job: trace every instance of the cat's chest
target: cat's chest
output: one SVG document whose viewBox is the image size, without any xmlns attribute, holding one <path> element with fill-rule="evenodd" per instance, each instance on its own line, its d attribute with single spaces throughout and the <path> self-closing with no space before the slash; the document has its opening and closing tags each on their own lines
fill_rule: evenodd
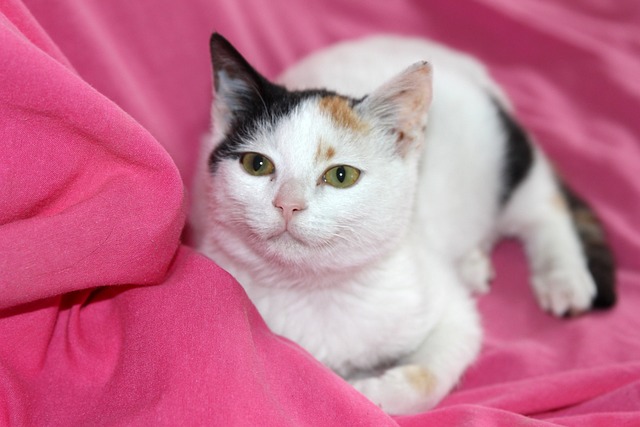
<svg viewBox="0 0 640 427">
<path fill-rule="evenodd" d="M 396 359 L 412 351 L 422 340 L 433 323 L 434 313 L 424 287 L 410 286 L 401 288 L 368 286 L 356 284 L 338 289 L 274 289 L 248 292 L 267 323 L 273 331 L 298 343 L 318 359 L 343 376 L 348 376 L 355 371 L 372 368 Z"/>
</svg>

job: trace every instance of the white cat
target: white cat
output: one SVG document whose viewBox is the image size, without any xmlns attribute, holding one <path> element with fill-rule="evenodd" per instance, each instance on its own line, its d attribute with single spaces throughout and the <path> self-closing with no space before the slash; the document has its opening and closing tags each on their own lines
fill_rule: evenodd
<svg viewBox="0 0 640 427">
<path fill-rule="evenodd" d="M 432 408 L 451 390 L 481 348 L 481 323 L 469 290 L 485 292 L 493 274 L 488 254 L 497 237 L 516 236 L 523 240 L 531 265 L 533 289 L 542 308 L 558 316 L 613 305 L 613 262 L 596 219 L 584 204 L 559 186 L 545 157 L 510 116 L 506 100 L 481 66 L 471 58 L 426 41 L 396 37 L 376 37 L 337 45 L 313 55 L 286 72 L 281 80 L 288 89 L 265 80 L 221 35 L 213 34 L 211 41 L 215 89 L 212 136 L 206 142 L 195 183 L 192 221 L 198 248 L 232 274 L 243 286 L 271 329 L 301 345 L 389 413 L 412 413 Z M 582 221 L 573 224 L 572 213 Z"/>
</svg>

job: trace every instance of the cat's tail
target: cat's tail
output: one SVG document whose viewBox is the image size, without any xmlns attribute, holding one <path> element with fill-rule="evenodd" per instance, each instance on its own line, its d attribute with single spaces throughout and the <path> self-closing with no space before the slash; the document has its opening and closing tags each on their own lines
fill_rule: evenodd
<svg viewBox="0 0 640 427">
<path fill-rule="evenodd" d="M 597 289 L 597 294 L 592 304 L 593 309 L 606 309 L 615 305 L 617 299 L 615 281 L 615 262 L 612 250 L 608 244 L 603 226 L 593 210 L 578 196 L 566 186 L 563 186 L 563 193 L 566 201 L 576 230 L 580 239 L 588 264 L 588 268 L 595 282 Z"/>
</svg>

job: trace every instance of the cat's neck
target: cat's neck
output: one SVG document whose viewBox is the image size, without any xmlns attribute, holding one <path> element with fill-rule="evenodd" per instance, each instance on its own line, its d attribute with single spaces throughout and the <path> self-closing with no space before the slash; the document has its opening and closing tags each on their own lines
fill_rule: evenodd
<svg viewBox="0 0 640 427">
<path fill-rule="evenodd" d="M 257 290 L 263 289 L 297 289 L 301 290 L 314 288 L 319 289 L 339 289 L 349 283 L 354 282 L 354 278 L 361 276 L 363 271 L 371 268 L 374 263 L 343 269 L 317 271 L 309 267 L 301 268 L 300 266 L 280 264 L 277 262 L 264 259 L 245 246 L 243 249 L 228 250 L 229 244 L 229 239 L 225 239 L 225 250 L 215 244 L 210 246 L 209 253 L 215 253 L 214 258 L 220 266 L 236 278 L 247 290 L 253 289 Z"/>
<path fill-rule="evenodd" d="M 317 289 L 327 291 L 334 290 L 338 292 L 346 291 L 363 283 L 371 283 L 371 276 L 382 270 L 386 270 L 393 259 L 406 258 L 409 263 L 414 262 L 416 253 L 405 253 L 408 246 L 398 242 L 396 247 L 379 258 L 371 260 L 363 264 L 331 269 L 315 269 L 311 266 L 299 266 L 291 264 L 285 264 L 276 260 L 266 259 L 261 256 L 245 243 L 245 239 L 218 228 L 216 233 L 211 233 L 202 249 L 222 267 L 237 279 L 249 293 L 260 293 L 264 290 L 273 291 L 277 289 L 302 290 Z"/>
</svg>

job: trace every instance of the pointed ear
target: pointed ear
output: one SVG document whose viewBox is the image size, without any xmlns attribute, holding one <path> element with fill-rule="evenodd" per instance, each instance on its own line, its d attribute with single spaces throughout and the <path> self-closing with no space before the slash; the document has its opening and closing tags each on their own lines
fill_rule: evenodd
<svg viewBox="0 0 640 427">
<path fill-rule="evenodd" d="M 426 124 L 427 112 L 430 106 L 432 98 L 432 67 L 426 62 L 420 62 L 411 66 L 384 84 L 368 96 L 357 107 L 359 113 L 373 124 L 387 132 L 395 134 L 397 147 L 400 154 L 404 156 L 414 147 L 418 146 L 422 141 Z"/>
<path fill-rule="evenodd" d="M 215 112 L 218 117 L 219 125 L 228 124 L 234 116 L 240 113 L 253 111 L 257 106 L 264 106 L 264 92 L 270 83 L 254 69 L 226 39 L 218 33 L 214 33 L 211 37 L 210 42 L 211 55 L 214 73 Z"/>
</svg>

